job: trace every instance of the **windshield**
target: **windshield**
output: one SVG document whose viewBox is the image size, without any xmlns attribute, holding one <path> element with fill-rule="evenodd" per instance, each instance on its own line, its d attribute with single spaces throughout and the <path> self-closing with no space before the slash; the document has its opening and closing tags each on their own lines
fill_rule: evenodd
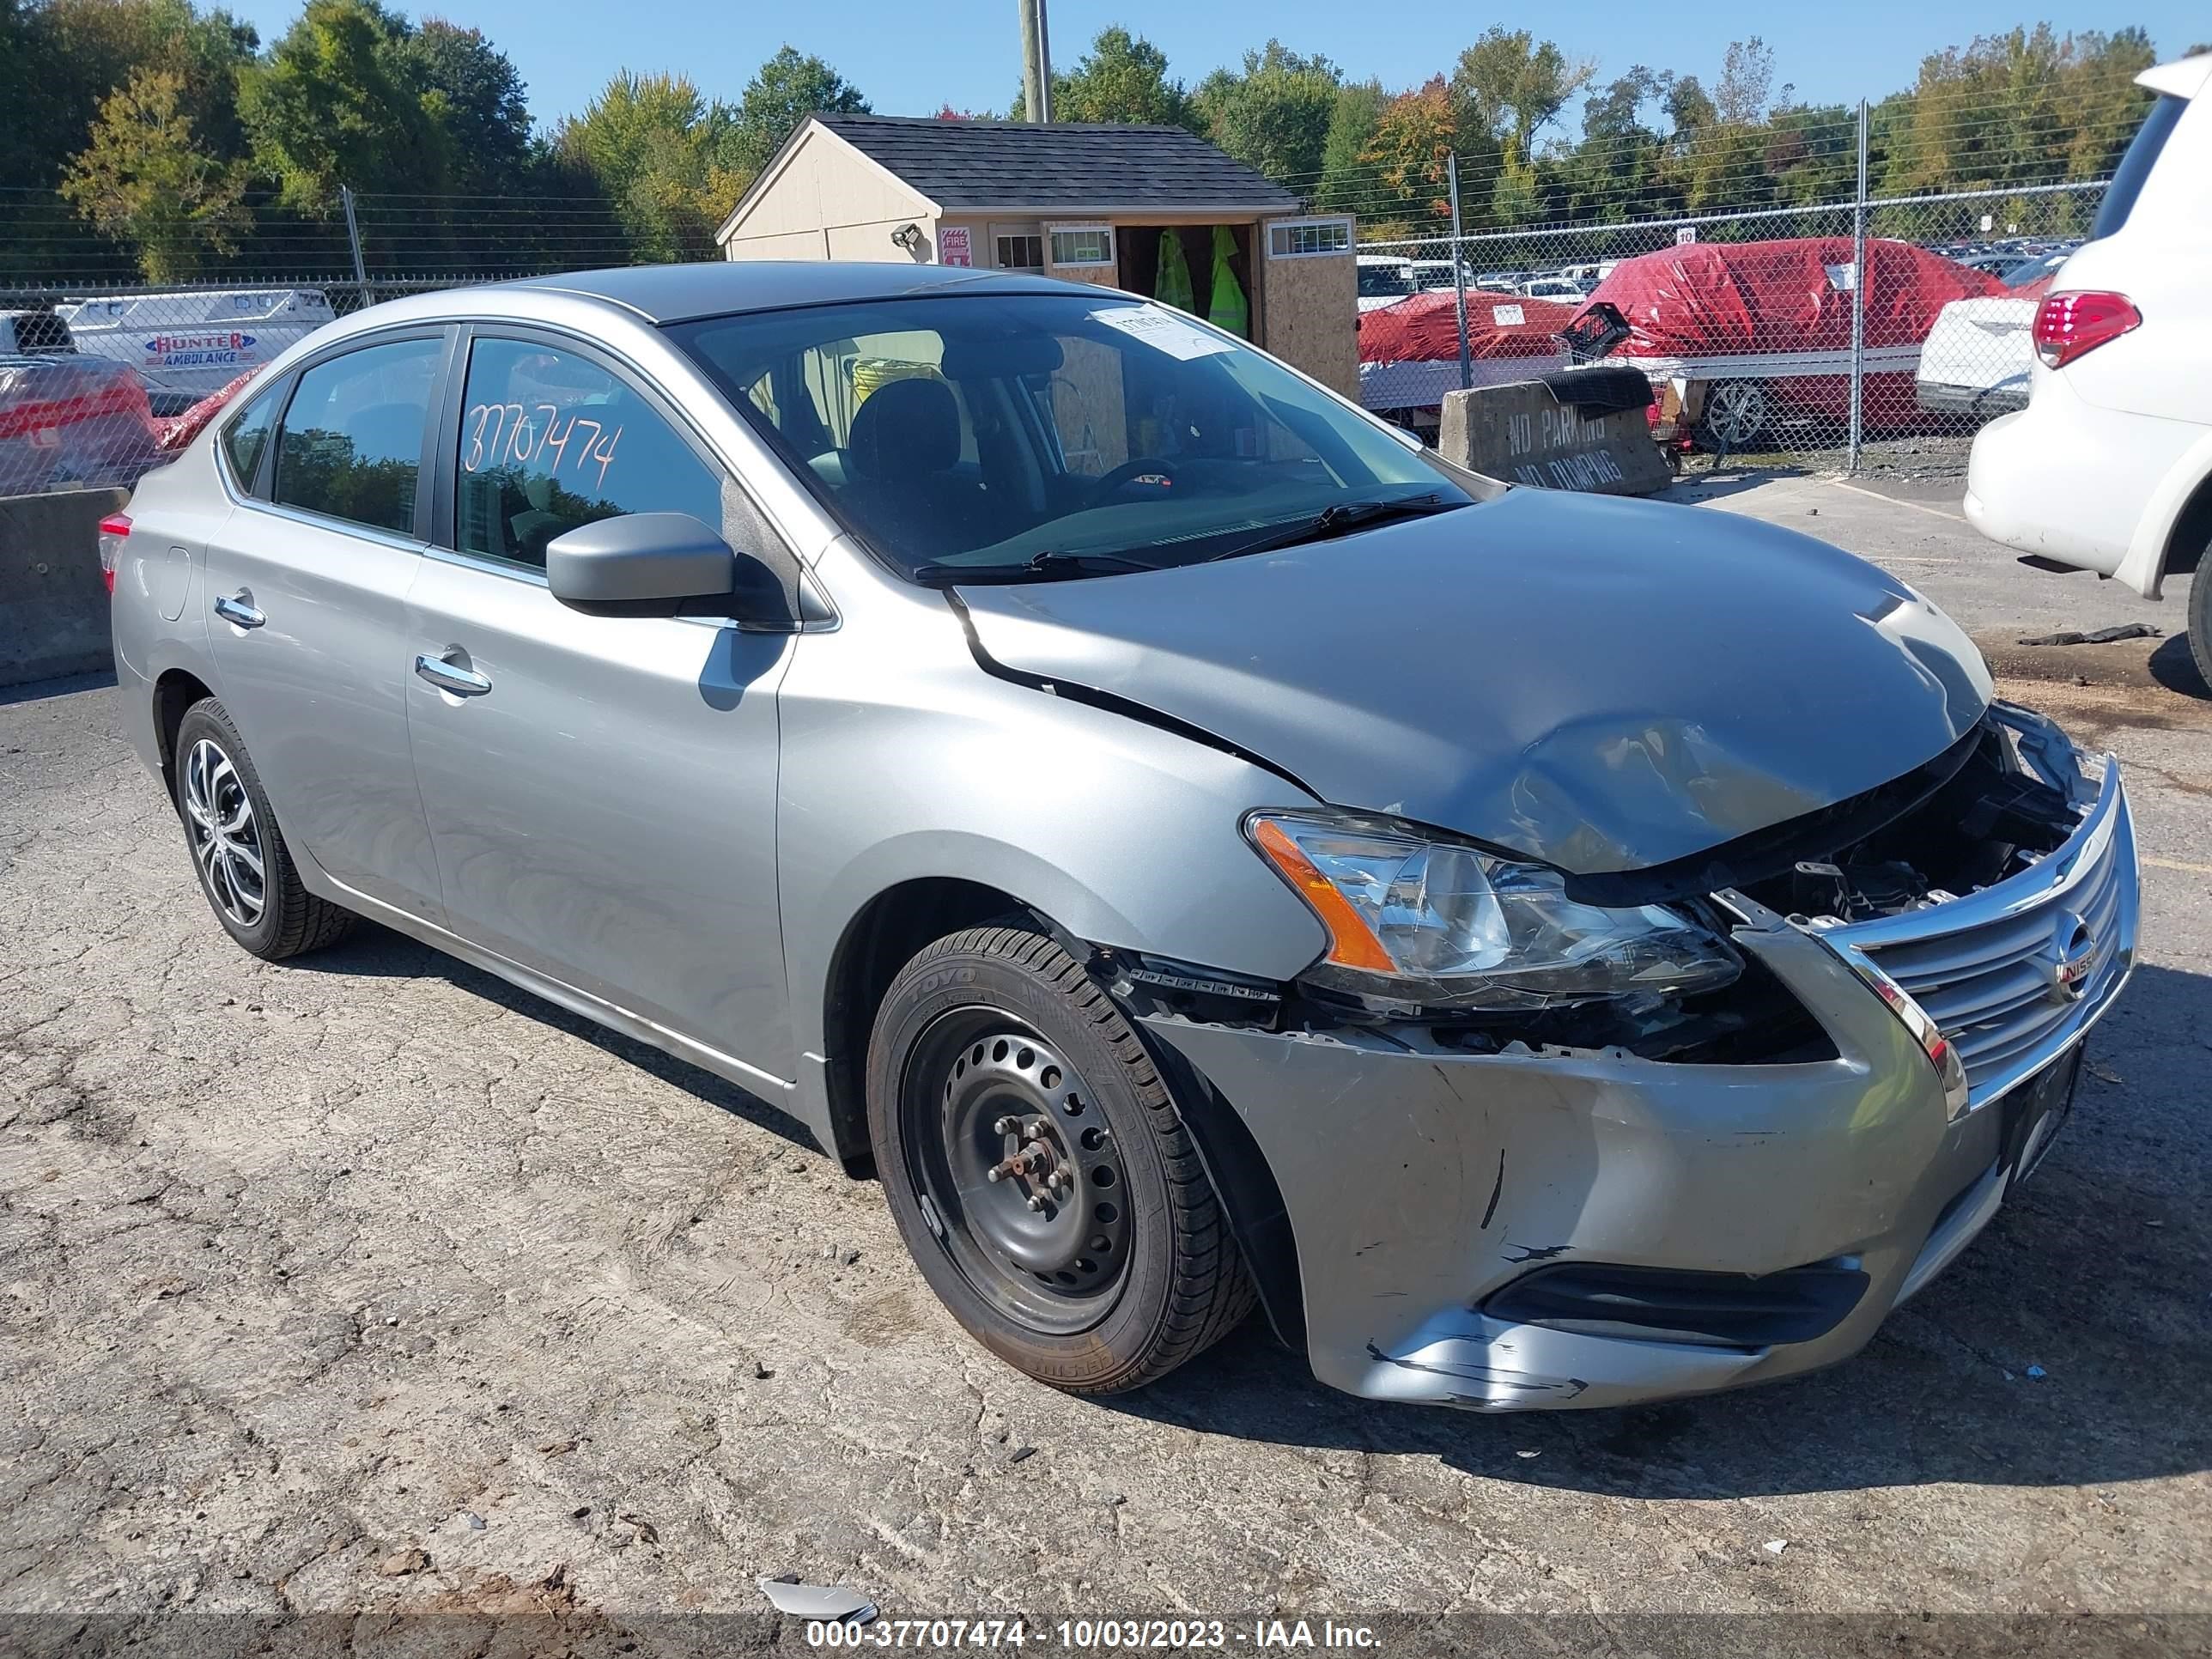
<svg viewBox="0 0 2212 1659">
<path fill-rule="evenodd" d="M 734 315 L 679 325 L 670 331 L 775 448 L 884 560 L 909 578 L 932 582 L 987 571 L 998 580 L 1113 572 L 1197 562 L 1262 544 L 1271 532 L 1328 518 L 1331 528 L 1370 521 L 1380 503 L 1437 511 L 1471 500 L 1438 466 L 1267 357 L 1165 307 L 1115 296 L 1033 293 L 927 296 Z"/>
<path fill-rule="evenodd" d="M 1389 264 L 1363 264 L 1357 266 L 1356 282 L 1358 295 L 1369 297 L 1390 295 L 1400 296 L 1411 295 L 1413 288 L 1409 273 L 1405 267 Z"/>
</svg>

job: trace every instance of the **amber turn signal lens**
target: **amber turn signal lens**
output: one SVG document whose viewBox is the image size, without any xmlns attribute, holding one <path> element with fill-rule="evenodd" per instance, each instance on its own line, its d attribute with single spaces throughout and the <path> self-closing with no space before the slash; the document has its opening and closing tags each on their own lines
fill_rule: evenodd
<svg viewBox="0 0 2212 1659">
<path fill-rule="evenodd" d="M 1262 818 L 1253 824 L 1251 832 L 1257 845 L 1317 914 L 1332 938 L 1328 958 L 1340 966 L 1384 974 L 1396 973 L 1396 965 L 1382 945 L 1351 903 L 1282 829 Z"/>
</svg>

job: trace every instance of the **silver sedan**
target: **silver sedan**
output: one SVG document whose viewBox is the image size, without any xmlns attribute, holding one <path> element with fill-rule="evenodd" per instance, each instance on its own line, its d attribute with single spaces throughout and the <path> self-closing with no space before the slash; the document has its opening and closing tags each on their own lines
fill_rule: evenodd
<svg viewBox="0 0 2212 1659">
<path fill-rule="evenodd" d="M 1490 1409 L 1613 1405 L 1774 1378 L 1844 1357 L 1969 1242 L 2039 1159 L 2069 1104 L 2083 1036 L 2120 990 L 2136 952 L 2136 854 L 2118 769 L 1993 694 L 1974 647 L 1914 590 L 1825 544 L 1741 519 L 1510 487 L 1452 466 L 1284 365 L 1182 313 L 1121 294 L 1008 275 L 904 266 L 728 264 L 621 270 L 429 295 L 372 307 L 294 346 L 103 528 L 121 693 L 137 750 L 168 792 L 216 921 L 265 959 L 331 945 L 368 917 L 747 1087 L 883 1188 L 921 1273 L 975 1338 L 1028 1374 L 1078 1393 L 1137 1388 L 1189 1359 L 1260 1305 L 1323 1381 L 1364 1395 Z"/>
</svg>

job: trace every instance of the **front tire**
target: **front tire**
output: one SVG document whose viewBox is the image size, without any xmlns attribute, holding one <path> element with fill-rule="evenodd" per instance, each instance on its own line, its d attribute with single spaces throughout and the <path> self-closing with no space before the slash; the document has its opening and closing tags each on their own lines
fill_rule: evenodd
<svg viewBox="0 0 2212 1659">
<path fill-rule="evenodd" d="M 878 1009 L 868 1054 L 867 1103 L 871 1138 L 891 1210 L 910 1254 L 940 1299 L 976 1340 L 1030 1377 L 1076 1394 L 1110 1394 L 1141 1387 L 1163 1376 L 1232 1330 L 1251 1310 L 1255 1289 L 1173 1097 L 1133 1029 L 1081 966 L 1046 934 L 1011 924 L 966 929 L 931 944 L 898 973 Z"/>
<path fill-rule="evenodd" d="M 266 794 L 241 738 L 219 701 L 205 697 L 185 710 L 174 740 L 174 800 L 202 888 L 221 925 L 242 948 L 264 960 L 276 961 L 334 943 L 349 931 L 356 917 L 310 892 L 301 884 Z"/>
</svg>

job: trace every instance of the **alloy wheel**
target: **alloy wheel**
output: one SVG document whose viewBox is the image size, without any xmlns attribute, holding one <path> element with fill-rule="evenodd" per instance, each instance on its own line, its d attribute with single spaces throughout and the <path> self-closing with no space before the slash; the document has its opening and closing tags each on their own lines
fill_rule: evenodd
<svg viewBox="0 0 2212 1659">
<path fill-rule="evenodd" d="M 228 755 L 213 740 L 203 738 L 193 744 L 185 763 L 184 807 L 192 851 L 210 894 L 227 917 L 240 929 L 255 927 L 264 914 L 267 897 L 264 853 L 251 797 Z"/>
<path fill-rule="evenodd" d="M 1721 383 L 1707 394 L 1702 423 L 1707 435 L 1731 451 L 1745 448 L 1767 424 L 1771 416 L 1770 398 L 1764 386 L 1755 380 L 1735 380 Z"/>
</svg>

